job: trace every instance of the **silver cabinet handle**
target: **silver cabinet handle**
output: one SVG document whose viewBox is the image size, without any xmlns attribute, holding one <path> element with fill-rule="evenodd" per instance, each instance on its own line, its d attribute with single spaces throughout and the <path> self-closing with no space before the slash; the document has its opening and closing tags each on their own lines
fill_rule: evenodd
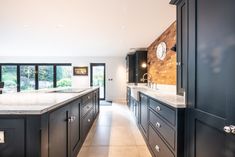
<svg viewBox="0 0 235 157">
<path fill-rule="evenodd" d="M 68 118 L 68 122 L 70 122 L 70 123 L 75 121 L 76 119 L 76 117 L 74 116 L 72 116 Z"/>
<path fill-rule="evenodd" d="M 72 122 L 76 120 L 76 117 L 74 116 L 70 117 L 72 118 Z"/>
<path fill-rule="evenodd" d="M 160 152 L 160 148 L 157 144 L 155 147 L 155 148 L 157 152 Z"/>
<path fill-rule="evenodd" d="M 177 62 L 176 64 L 177 66 L 181 66 L 181 62 Z"/>
<path fill-rule="evenodd" d="M 157 106 L 156 109 L 158 111 L 162 110 L 161 109 L 160 106 Z"/>
<path fill-rule="evenodd" d="M 88 123 L 89 122 L 92 120 L 88 119 Z"/>
<path fill-rule="evenodd" d="M 161 125 L 158 121 L 156 124 L 157 129 L 158 128 L 162 127 L 161 126 Z"/>
<path fill-rule="evenodd" d="M 231 126 L 226 126 L 223 128 L 224 132 L 228 133 L 228 134 L 232 133 L 230 134 L 235 134 L 235 126 L 233 125 L 229 125 Z"/>
</svg>

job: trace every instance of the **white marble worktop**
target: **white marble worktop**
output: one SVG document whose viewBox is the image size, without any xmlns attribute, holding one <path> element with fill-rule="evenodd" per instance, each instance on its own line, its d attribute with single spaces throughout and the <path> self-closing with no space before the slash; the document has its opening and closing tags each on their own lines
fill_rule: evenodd
<svg viewBox="0 0 235 157">
<path fill-rule="evenodd" d="M 79 93 L 55 93 L 51 91 L 60 90 L 62 89 L 57 89 L 43 90 L 27 92 L 13 93 L 5 93 L 0 95 L 0 115 L 39 115 L 45 113 L 65 104 L 70 102 L 88 93 L 97 89 L 99 88 L 97 87 L 90 87 L 92 88 L 88 88 L 84 91 Z"/>
<path fill-rule="evenodd" d="M 131 96 L 132 96 L 138 100 L 138 98 L 139 92 L 140 92 L 147 95 L 148 96 L 160 101 L 169 105 L 175 108 L 186 108 L 185 100 L 184 96 L 177 95 L 176 92 L 176 88 L 175 86 L 163 85 L 158 85 L 157 88 L 159 89 L 152 89 L 143 84 L 139 85 L 133 85 L 128 84 L 127 86 L 131 88 Z"/>
</svg>

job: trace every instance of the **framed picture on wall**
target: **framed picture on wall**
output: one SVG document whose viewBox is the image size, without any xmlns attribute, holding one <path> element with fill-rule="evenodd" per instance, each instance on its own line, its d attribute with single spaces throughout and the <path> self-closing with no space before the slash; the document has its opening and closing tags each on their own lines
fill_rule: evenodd
<svg viewBox="0 0 235 157">
<path fill-rule="evenodd" d="M 73 67 L 73 75 L 76 76 L 87 76 L 88 74 L 88 67 L 86 66 L 84 67 Z"/>
</svg>

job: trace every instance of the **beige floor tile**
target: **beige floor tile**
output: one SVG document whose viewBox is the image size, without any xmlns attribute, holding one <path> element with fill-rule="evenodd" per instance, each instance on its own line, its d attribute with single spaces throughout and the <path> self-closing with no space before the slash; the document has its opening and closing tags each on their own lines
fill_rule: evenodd
<svg viewBox="0 0 235 157">
<path fill-rule="evenodd" d="M 89 153 L 89 147 L 87 147 L 83 146 L 80 151 L 77 157 L 88 157 Z"/>
<path fill-rule="evenodd" d="M 136 145 L 141 146 L 142 146 L 146 145 L 145 141 L 142 135 L 137 126 L 133 127 L 131 127 L 131 129 L 135 139 Z"/>
<path fill-rule="evenodd" d="M 109 155 L 109 147 L 104 147 L 98 146 L 100 147 L 90 147 L 84 150 L 80 150 L 83 151 L 77 155 L 79 156 L 76 157 L 108 157 Z"/>
<path fill-rule="evenodd" d="M 124 146 L 120 147 L 112 147 L 110 148 L 110 152 L 109 157 L 139 157 L 139 153 L 136 146 Z"/>
<path fill-rule="evenodd" d="M 131 115 L 131 113 L 126 105 L 113 103 L 112 106 L 105 107 L 101 107 L 100 113 L 93 125 L 88 135 L 78 156 L 79 157 L 151 157 L 147 147 L 143 138 L 136 124 L 135 119 Z"/>
<path fill-rule="evenodd" d="M 147 146 L 137 146 L 137 147 L 139 154 L 140 157 L 152 157 L 149 151 Z"/>
</svg>

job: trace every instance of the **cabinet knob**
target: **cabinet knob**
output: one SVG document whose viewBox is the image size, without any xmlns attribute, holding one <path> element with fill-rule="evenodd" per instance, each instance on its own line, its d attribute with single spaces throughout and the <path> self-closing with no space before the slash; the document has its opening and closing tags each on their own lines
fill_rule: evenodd
<svg viewBox="0 0 235 157">
<path fill-rule="evenodd" d="M 157 152 L 160 152 L 160 148 L 157 144 L 155 147 L 155 148 Z"/>
<path fill-rule="evenodd" d="M 88 119 L 88 123 L 89 122 L 92 120 Z"/>
<path fill-rule="evenodd" d="M 228 133 L 228 134 L 232 133 L 230 134 L 235 134 L 235 126 L 233 125 L 229 125 L 231 126 L 226 126 L 223 128 L 224 132 Z"/>
<path fill-rule="evenodd" d="M 161 126 L 161 125 L 158 121 L 156 124 L 157 129 L 158 128 L 162 127 Z"/>
<path fill-rule="evenodd" d="M 160 106 L 157 106 L 156 109 L 158 111 L 162 110 L 161 109 Z"/>
<path fill-rule="evenodd" d="M 90 96 L 86 97 L 89 99 L 90 99 Z"/>
</svg>

